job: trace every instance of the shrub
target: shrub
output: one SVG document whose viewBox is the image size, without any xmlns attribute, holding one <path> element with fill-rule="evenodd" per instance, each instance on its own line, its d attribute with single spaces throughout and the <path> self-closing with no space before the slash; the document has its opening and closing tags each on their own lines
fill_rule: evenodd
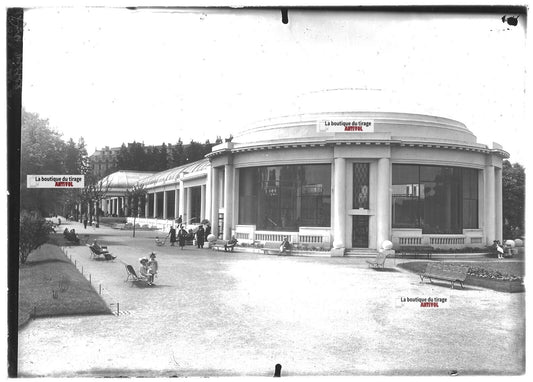
<svg viewBox="0 0 533 382">
<path fill-rule="evenodd" d="M 39 216 L 25 212 L 22 212 L 20 216 L 20 221 L 19 225 L 20 229 L 19 234 L 19 260 L 20 264 L 24 264 L 32 251 L 38 248 L 49 240 L 49 235 L 53 230 L 53 226 L 51 222 L 47 222 L 46 220 Z"/>
</svg>

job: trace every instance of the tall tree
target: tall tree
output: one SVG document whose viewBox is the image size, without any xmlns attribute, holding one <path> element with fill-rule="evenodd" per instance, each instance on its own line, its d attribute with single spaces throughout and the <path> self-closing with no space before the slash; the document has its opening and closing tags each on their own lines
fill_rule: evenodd
<svg viewBox="0 0 533 382">
<path fill-rule="evenodd" d="M 22 114 L 21 139 L 20 186 L 20 194 L 21 210 L 28 210 L 39 211 L 42 216 L 46 216 L 53 212 L 58 212 L 63 209 L 61 203 L 66 190 L 48 189 L 27 189 L 27 175 L 52 175 L 66 173 L 66 154 L 75 156 L 75 147 L 68 145 L 61 139 L 61 135 L 50 127 L 48 120 L 41 119 L 38 114 L 29 112 L 23 109 Z"/>
<path fill-rule="evenodd" d="M 503 205 L 503 231 L 504 239 L 515 239 L 524 235 L 525 231 L 524 228 L 525 224 L 524 220 L 525 212 L 525 170 L 523 166 L 518 163 L 511 164 L 508 160 L 504 160 L 502 169 Z"/>
</svg>

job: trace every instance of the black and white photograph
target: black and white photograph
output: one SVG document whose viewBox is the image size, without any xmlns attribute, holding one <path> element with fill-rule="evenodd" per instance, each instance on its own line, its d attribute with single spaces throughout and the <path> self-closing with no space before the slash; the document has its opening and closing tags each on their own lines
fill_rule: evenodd
<svg viewBox="0 0 533 382">
<path fill-rule="evenodd" d="M 530 149 L 526 131 L 526 60 L 527 8 L 519 5 L 462 7 L 290 6 L 146 6 L 132 5 L 6 8 L 7 38 L 8 166 L 9 376 L 25 378 L 134 377 L 166 378 L 212 377 L 526 376 L 526 288 L 525 173 Z"/>
</svg>

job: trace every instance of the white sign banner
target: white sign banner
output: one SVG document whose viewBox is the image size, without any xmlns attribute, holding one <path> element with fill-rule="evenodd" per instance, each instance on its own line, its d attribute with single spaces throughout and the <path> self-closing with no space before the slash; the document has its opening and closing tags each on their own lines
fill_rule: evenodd
<svg viewBox="0 0 533 382">
<path fill-rule="evenodd" d="M 84 188 L 84 175 L 27 175 L 27 188 Z"/>
<path fill-rule="evenodd" d="M 320 132 L 355 132 L 353 133 L 362 132 L 374 132 L 374 120 L 357 120 L 335 119 L 329 119 L 327 120 L 322 120 L 318 122 L 317 131 Z"/>
</svg>

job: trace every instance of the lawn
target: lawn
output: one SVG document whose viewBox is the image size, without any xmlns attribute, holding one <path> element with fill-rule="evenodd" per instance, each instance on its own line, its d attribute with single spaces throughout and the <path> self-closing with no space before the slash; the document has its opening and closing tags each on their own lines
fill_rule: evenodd
<svg viewBox="0 0 533 382">
<path fill-rule="evenodd" d="M 93 288 L 88 281 L 65 256 L 58 246 L 45 244 L 38 249 L 31 253 L 26 263 L 20 266 L 19 275 L 19 298 L 18 321 L 19 327 L 27 322 L 33 316 L 37 317 L 71 315 L 111 314 L 107 305 Z"/>
<path fill-rule="evenodd" d="M 502 262 L 480 260 L 469 262 L 454 262 L 449 264 L 469 266 L 469 273 L 464 283 L 466 284 L 479 286 L 500 291 L 511 292 L 523 291 L 523 286 L 511 285 L 509 278 L 515 279 L 517 277 L 522 280 L 525 273 L 525 267 L 524 262 L 515 262 L 500 261 Z M 425 272 L 428 262 L 426 261 L 412 261 L 414 262 L 401 263 L 397 266 L 417 274 L 421 274 Z M 521 281 L 513 281 L 514 284 L 521 284 Z M 498 278 L 504 277 L 507 281 Z"/>
</svg>

